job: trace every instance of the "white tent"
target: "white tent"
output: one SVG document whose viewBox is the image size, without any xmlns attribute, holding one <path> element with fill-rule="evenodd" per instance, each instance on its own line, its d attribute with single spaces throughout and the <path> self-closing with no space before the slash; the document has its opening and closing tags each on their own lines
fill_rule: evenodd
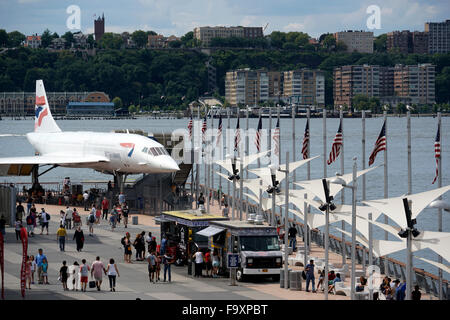
<svg viewBox="0 0 450 320">
<path fill-rule="evenodd" d="M 255 161 L 269 152 L 270 151 L 265 151 L 263 152 L 243 157 L 243 168 L 247 167 L 249 164 Z M 222 167 L 227 171 L 232 174 L 232 168 L 231 159 L 224 159 L 222 160 L 218 160 L 214 162 Z M 239 169 L 240 167 L 240 162 L 236 160 L 236 168 Z"/>
<path fill-rule="evenodd" d="M 272 185 L 271 174 L 271 169 L 268 167 L 265 167 L 261 168 L 257 168 L 249 170 L 248 171 L 258 176 L 263 179 L 263 183 L 266 187 Z M 289 171 L 292 172 L 296 170 L 298 168 L 312 160 L 317 158 L 320 156 L 316 156 L 311 158 L 310 158 L 290 163 L 289 166 Z M 285 173 L 281 172 L 277 170 L 275 174 L 276 178 L 276 180 L 280 182 L 284 180 L 286 176 Z M 283 164 L 279 166 L 281 170 L 285 170 L 286 168 L 286 164 Z"/>
<path fill-rule="evenodd" d="M 382 199 L 376 200 L 364 201 L 362 202 L 366 204 L 377 209 L 386 215 L 400 226 L 405 228 L 407 225 L 406 217 L 403 204 L 403 198 L 407 198 L 407 199 L 412 201 L 412 206 L 411 210 L 412 214 L 412 219 L 416 218 L 421 211 L 429 204 L 434 200 L 449 190 L 450 190 L 450 185 L 445 187 L 439 188 L 424 192 L 410 195 L 392 198 Z"/>
<path fill-rule="evenodd" d="M 295 184 L 314 193 L 318 198 L 324 202 L 326 201 L 322 181 L 322 179 L 316 179 L 314 180 L 309 180 L 300 182 L 296 182 Z M 342 185 L 336 184 L 330 182 L 330 196 L 335 196 L 343 187 Z M 350 173 L 340 176 L 348 185 L 352 181 L 353 177 L 353 173 Z M 374 167 L 363 170 L 357 172 L 357 177 L 359 177 L 379 167 L 379 166 Z M 329 181 L 333 180 L 336 177 L 325 178 Z"/>
</svg>

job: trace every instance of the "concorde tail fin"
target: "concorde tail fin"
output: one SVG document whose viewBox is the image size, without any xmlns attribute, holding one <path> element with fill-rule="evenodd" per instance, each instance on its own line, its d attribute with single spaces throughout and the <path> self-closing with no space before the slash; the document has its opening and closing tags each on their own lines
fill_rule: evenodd
<svg viewBox="0 0 450 320">
<path fill-rule="evenodd" d="M 44 86 L 43 80 L 36 80 L 35 115 L 35 121 L 34 132 L 61 132 L 61 130 L 53 118 L 50 109 Z"/>
</svg>

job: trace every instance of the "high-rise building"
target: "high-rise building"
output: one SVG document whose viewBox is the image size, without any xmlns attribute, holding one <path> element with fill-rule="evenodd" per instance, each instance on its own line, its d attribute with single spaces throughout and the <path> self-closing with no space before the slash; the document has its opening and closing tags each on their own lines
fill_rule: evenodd
<svg viewBox="0 0 450 320">
<path fill-rule="evenodd" d="M 219 26 L 213 27 L 206 26 L 204 27 L 197 27 L 193 29 L 194 38 L 201 41 L 203 46 L 209 46 L 212 38 L 227 38 L 231 37 L 246 38 L 254 38 L 263 37 L 263 27 L 243 27 L 239 26 L 235 27 L 234 26 L 230 27 Z"/>
<path fill-rule="evenodd" d="M 323 105 L 325 102 L 325 79 L 324 72 L 319 70 L 313 70 L 304 68 L 306 69 L 294 70 L 284 72 L 283 89 L 283 96 L 284 100 L 293 103 L 303 105 Z"/>
<path fill-rule="evenodd" d="M 369 97 L 380 97 L 380 67 L 376 65 L 348 65 L 346 66 L 338 67 L 334 68 L 333 80 L 334 106 L 344 105 L 351 106 L 352 104 L 352 100 L 355 95 L 365 95 Z"/>
<path fill-rule="evenodd" d="M 446 20 L 445 22 L 429 22 L 425 23 L 425 32 L 428 33 L 428 53 L 432 54 L 437 53 L 445 53 L 450 52 L 450 20 Z"/>
<path fill-rule="evenodd" d="M 231 105 L 235 106 L 241 104 L 252 106 L 256 105 L 261 102 L 269 101 L 269 76 L 267 71 L 263 70 L 251 70 L 247 68 L 228 72 L 226 73 L 225 84 L 225 98 Z"/>
<path fill-rule="evenodd" d="M 435 66 L 431 64 L 405 65 L 397 64 L 394 69 L 394 92 L 395 96 L 410 98 L 412 104 L 431 104 L 435 103 Z"/>
<path fill-rule="evenodd" d="M 354 52 L 354 51 L 362 53 L 373 53 L 373 43 L 374 41 L 373 32 L 356 31 L 348 30 L 349 31 L 337 32 L 334 35 L 336 42 L 343 42 L 347 48 L 347 52 Z"/>
<path fill-rule="evenodd" d="M 397 51 L 404 54 L 413 53 L 423 54 L 427 53 L 428 49 L 428 33 L 416 31 L 412 32 L 408 30 L 401 31 L 395 31 L 387 33 L 387 37 L 386 46 L 388 51 Z"/>
<path fill-rule="evenodd" d="M 104 14 L 102 14 L 102 18 L 98 17 L 98 19 L 94 20 L 94 31 L 95 41 L 98 42 L 101 38 L 105 32 L 105 21 Z"/>
</svg>

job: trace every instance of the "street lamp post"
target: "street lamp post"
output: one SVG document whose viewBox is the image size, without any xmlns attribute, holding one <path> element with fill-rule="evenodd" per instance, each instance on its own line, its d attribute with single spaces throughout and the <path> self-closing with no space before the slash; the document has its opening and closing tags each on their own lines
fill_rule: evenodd
<svg viewBox="0 0 450 320">
<path fill-rule="evenodd" d="M 288 289 L 289 274 L 288 273 L 288 258 L 289 254 L 288 249 L 289 246 L 288 241 L 288 228 L 289 220 L 288 221 L 289 204 L 289 152 L 286 152 L 286 170 L 278 169 L 278 171 L 285 173 L 285 204 L 284 227 L 285 231 L 284 238 L 284 243 L 285 241 L 284 248 L 284 289 Z"/>
<path fill-rule="evenodd" d="M 357 169 L 356 156 L 353 159 L 353 164 L 352 185 L 348 186 L 344 180 L 338 176 L 330 181 L 333 183 L 342 185 L 344 188 L 348 188 L 352 190 L 352 239 L 351 260 L 351 299 L 354 300 L 355 298 L 355 285 L 356 287 L 355 279 L 356 257 L 356 196 L 357 186 L 356 182 L 357 174 Z"/>
<path fill-rule="evenodd" d="M 275 164 L 270 164 L 269 167 L 271 171 L 272 185 L 267 190 L 267 194 L 271 194 L 272 202 L 272 212 L 270 221 L 270 225 L 275 226 L 276 226 L 275 208 L 276 200 L 276 194 L 280 192 L 279 187 L 278 188 L 279 183 L 276 179 L 276 171 L 278 170 L 278 166 Z"/>
</svg>

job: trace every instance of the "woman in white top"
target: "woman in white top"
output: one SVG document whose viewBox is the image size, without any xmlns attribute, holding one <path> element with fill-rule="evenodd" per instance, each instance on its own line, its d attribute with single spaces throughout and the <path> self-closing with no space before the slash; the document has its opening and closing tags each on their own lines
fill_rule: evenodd
<svg viewBox="0 0 450 320">
<path fill-rule="evenodd" d="M 115 263 L 114 259 L 111 258 L 107 267 L 106 272 L 108 276 L 109 280 L 110 287 L 110 291 L 114 291 L 115 293 L 116 276 L 120 277 L 119 271 L 116 264 Z"/>
<path fill-rule="evenodd" d="M 68 271 L 68 275 L 67 286 L 69 290 L 75 290 L 77 291 L 81 289 L 81 284 L 80 279 L 81 281 L 81 275 L 79 272 L 79 265 L 77 261 L 75 261 L 73 265 L 69 266 Z"/>
</svg>

